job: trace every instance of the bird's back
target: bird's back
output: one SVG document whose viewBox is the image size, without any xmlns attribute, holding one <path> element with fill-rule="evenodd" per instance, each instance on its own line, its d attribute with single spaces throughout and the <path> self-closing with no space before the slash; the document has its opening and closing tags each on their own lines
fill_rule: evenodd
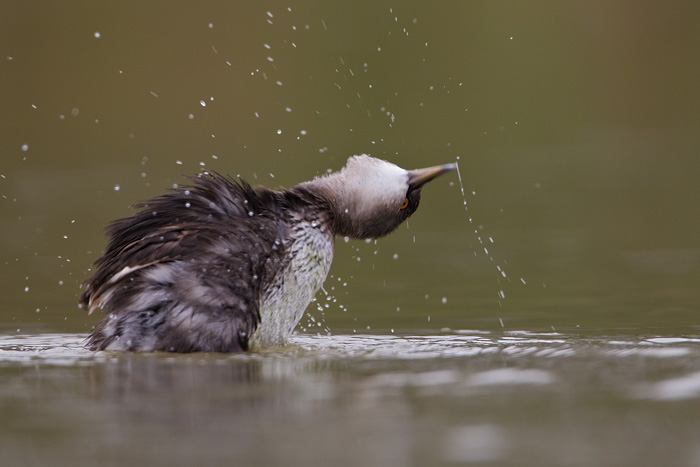
<svg viewBox="0 0 700 467">
<path fill-rule="evenodd" d="M 300 224 L 293 216 L 311 216 L 303 198 L 289 192 L 279 193 L 264 189 L 252 189 L 249 185 L 214 174 L 195 179 L 191 187 L 180 188 L 138 206 L 140 210 L 131 217 L 116 222 L 107 229 L 110 241 L 104 254 L 96 263 L 97 271 L 86 283 L 80 303 L 92 310 L 98 307 L 104 308 L 105 316 L 88 337 L 88 346 L 97 350 L 138 350 L 183 352 L 200 351 L 228 352 L 246 350 L 252 337 L 261 325 L 261 309 L 270 309 L 262 304 L 276 297 L 275 287 L 285 287 L 284 274 L 289 273 L 292 251 L 301 248 L 293 234 Z M 262 329 L 275 324 L 266 322 L 263 317 Z M 332 234 L 330 240 L 332 256 Z"/>
</svg>

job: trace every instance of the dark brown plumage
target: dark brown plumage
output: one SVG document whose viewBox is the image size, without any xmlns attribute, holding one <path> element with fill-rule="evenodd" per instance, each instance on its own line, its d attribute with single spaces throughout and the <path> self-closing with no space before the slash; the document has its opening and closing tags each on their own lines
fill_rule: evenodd
<svg viewBox="0 0 700 467">
<path fill-rule="evenodd" d="M 130 217 L 116 221 L 107 228 L 109 242 L 103 256 L 97 260 L 95 274 L 85 283 L 80 303 L 91 311 L 101 306 L 106 314 L 89 335 L 86 345 L 93 350 L 138 350 L 184 352 L 200 351 L 227 352 L 247 350 L 253 340 L 260 346 L 283 344 L 326 275 L 331 262 L 334 235 L 374 239 L 391 232 L 417 209 L 422 184 L 455 166 L 450 165 L 410 172 L 368 156 L 351 157 L 345 170 L 279 192 L 260 188 L 216 174 L 190 178 L 191 184 L 135 206 L 139 210 Z M 383 183 L 391 187 L 386 190 L 375 185 Z M 265 331 L 255 332 L 264 324 Z"/>
</svg>

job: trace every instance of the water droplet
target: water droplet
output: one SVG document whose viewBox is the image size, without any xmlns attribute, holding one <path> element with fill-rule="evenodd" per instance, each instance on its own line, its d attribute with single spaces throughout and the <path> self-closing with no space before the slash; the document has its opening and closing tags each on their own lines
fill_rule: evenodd
<svg viewBox="0 0 700 467">
<path fill-rule="evenodd" d="M 443 304 L 446 304 L 447 300 L 446 296 L 445 298 L 444 296 L 441 301 Z"/>
<path fill-rule="evenodd" d="M 24 144 L 21 146 L 21 150 L 24 152 L 28 151 L 29 147 L 28 144 Z"/>
<path fill-rule="evenodd" d="M 94 37 L 99 39 L 101 37 L 101 33 L 97 31 L 95 32 L 94 33 Z"/>
<path fill-rule="evenodd" d="M 118 185 L 115 185 L 113 189 L 115 190 L 113 191 L 120 191 L 120 185 L 116 184 Z"/>
</svg>

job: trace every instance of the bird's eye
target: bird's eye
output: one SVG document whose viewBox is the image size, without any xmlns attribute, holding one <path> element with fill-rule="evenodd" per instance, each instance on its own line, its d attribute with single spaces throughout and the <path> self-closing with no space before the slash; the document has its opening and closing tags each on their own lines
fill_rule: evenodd
<svg viewBox="0 0 700 467">
<path fill-rule="evenodd" d="M 402 210 L 408 207 L 409 203 L 409 199 L 407 197 L 402 204 L 400 208 Z"/>
</svg>

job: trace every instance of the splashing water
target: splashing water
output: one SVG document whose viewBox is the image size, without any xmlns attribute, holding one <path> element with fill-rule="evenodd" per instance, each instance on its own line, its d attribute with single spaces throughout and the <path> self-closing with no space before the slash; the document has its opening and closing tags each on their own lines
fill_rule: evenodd
<svg viewBox="0 0 700 467">
<path fill-rule="evenodd" d="M 470 213 L 459 166 L 459 156 L 456 157 L 456 169 L 461 192 L 463 199 L 463 203 L 469 224 L 473 229 L 475 235 L 480 245 L 491 244 L 495 243 L 493 236 L 487 236 L 487 242 L 485 242 L 478 228 L 474 228 L 474 223 Z M 502 265 L 495 261 L 487 246 L 483 246 L 481 250 L 495 266 L 497 275 L 496 277 L 498 288 L 497 294 L 499 308 L 503 306 L 502 302 L 506 296 L 502 286 L 503 281 L 511 282 L 505 269 Z M 478 257 L 479 250 L 474 249 L 474 255 Z M 520 281 L 524 286 L 526 283 L 525 279 L 520 278 Z M 499 318 L 500 323 L 503 328 L 503 321 Z M 475 195 L 476 191 L 471 193 Z M 503 263 L 507 263 L 504 259 Z"/>
</svg>

